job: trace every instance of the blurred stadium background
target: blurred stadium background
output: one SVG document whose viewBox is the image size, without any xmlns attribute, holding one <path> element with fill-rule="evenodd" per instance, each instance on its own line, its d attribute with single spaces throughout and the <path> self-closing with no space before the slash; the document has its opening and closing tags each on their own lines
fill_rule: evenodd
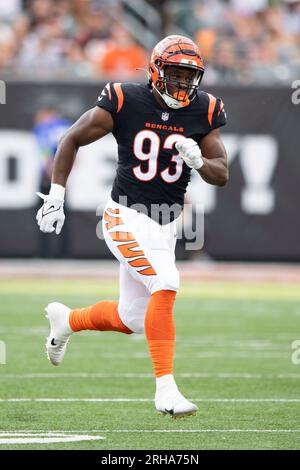
<svg viewBox="0 0 300 470">
<path fill-rule="evenodd" d="M 81 430 L 106 435 L 106 440 L 82 444 L 44 444 L 44 448 L 164 448 L 189 449 L 212 448 L 299 448 L 299 353 L 292 362 L 293 343 L 300 338 L 300 220 L 298 216 L 300 161 L 299 157 L 300 87 L 300 0 L 0 0 L 0 79 L 6 84 L 6 95 L 0 97 L 0 339 L 6 347 L 6 360 L 0 360 L 1 394 L 0 447 L 25 448 L 21 443 L 8 444 L 1 432 L 23 432 L 30 438 L 37 432 Z M 146 68 L 151 48 L 162 36 L 175 33 L 188 35 L 199 43 L 207 68 L 201 88 L 223 98 L 229 122 L 222 132 L 229 156 L 230 180 L 225 188 L 211 187 L 194 175 L 186 199 L 195 205 L 202 200 L 205 208 L 205 239 L 203 250 L 186 251 L 183 239 L 176 248 L 183 282 L 176 308 L 178 382 L 190 397 L 205 402 L 196 420 L 182 423 L 162 421 L 153 416 L 151 367 L 144 342 L 107 334 L 84 333 L 72 343 L 70 353 L 61 369 L 53 371 L 43 356 L 43 341 L 48 329 L 41 313 L 48 301 L 60 300 L 74 307 L 92 303 L 100 298 L 118 297 L 118 269 L 103 241 L 96 237 L 96 228 L 113 180 L 116 161 L 116 146 L 111 136 L 81 149 L 68 184 L 65 225 L 61 237 L 41 235 L 36 225 L 35 214 L 40 204 L 35 191 L 48 191 L 54 153 L 60 136 L 83 111 L 92 108 L 106 81 L 146 81 L 146 76 L 135 68 Z M 81 400 L 91 398 L 84 408 L 84 420 Z M 194 218 L 184 220 L 184 224 L 192 225 Z M 59 400 L 54 407 L 50 399 Z M 112 400 L 108 409 L 105 400 Z"/>
</svg>

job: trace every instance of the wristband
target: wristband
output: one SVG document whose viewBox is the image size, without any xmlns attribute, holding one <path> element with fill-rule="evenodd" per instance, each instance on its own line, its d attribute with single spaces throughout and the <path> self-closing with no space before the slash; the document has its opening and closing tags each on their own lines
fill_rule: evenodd
<svg viewBox="0 0 300 470">
<path fill-rule="evenodd" d="M 202 158 L 200 157 L 199 156 L 199 161 L 197 165 L 193 167 L 195 168 L 193 169 L 200 170 L 204 164 L 204 162 Z"/>
<path fill-rule="evenodd" d="M 51 188 L 49 194 L 49 196 L 55 199 L 62 201 L 64 201 L 65 192 L 65 188 L 62 186 L 58 184 L 51 184 Z"/>
</svg>

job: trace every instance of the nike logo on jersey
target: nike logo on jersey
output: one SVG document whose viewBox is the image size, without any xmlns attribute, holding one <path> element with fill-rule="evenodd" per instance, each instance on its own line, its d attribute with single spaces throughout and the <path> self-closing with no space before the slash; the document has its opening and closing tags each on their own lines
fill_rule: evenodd
<svg viewBox="0 0 300 470">
<path fill-rule="evenodd" d="M 51 343 L 52 346 L 56 346 L 57 344 L 54 342 L 55 338 L 52 338 Z"/>
<path fill-rule="evenodd" d="M 108 96 L 106 94 L 106 88 L 104 88 L 101 93 L 102 94 L 98 97 L 98 101 L 101 101 L 102 100 L 104 96 Z"/>
</svg>

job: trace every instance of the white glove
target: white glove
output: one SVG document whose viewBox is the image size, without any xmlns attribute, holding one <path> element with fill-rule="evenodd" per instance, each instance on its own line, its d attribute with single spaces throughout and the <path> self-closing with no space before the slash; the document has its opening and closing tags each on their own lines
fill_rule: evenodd
<svg viewBox="0 0 300 470">
<path fill-rule="evenodd" d="M 175 145 L 176 149 L 178 150 L 179 154 L 185 162 L 189 167 L 198 170 L 205 164 L 202 158 L 202 154 L 199 146 L 194 140 L 190 138 L 186 138 L 178 141 Z"/>
<path fill-rule="evenodd" d="M 65 188 L 61 186 L 56 184 L 52 184 L 51 189 L 49 195 L 45 195 L 41 193 L 37 192 L 36 194 L 44 200 L 44 203 L 37 213 L 36 219 L 41 231 L 45 233 L 52 233 L 55 231 L 57 235 L 60 234 L 62 228 L 65 220 L 64 209 L 63 210 L 64 202 L 64 198 Z M 54 226 L 56 223 L 56 227 Z"/>
</svg>

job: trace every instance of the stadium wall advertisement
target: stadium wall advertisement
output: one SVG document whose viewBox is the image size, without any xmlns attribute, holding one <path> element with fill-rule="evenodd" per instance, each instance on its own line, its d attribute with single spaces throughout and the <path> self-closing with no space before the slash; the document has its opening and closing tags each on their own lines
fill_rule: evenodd
<svg viewBox="0 0 300 470">
<path fill-rule="evenodd" d="M 292 102 L 293 88 L 223 87 L 213 87 L 206 91 L 223 98 L 229 122 L 222 132 L 229 157 L 230 180 L 226 187 L 219 188 L 206 184 L 194 173 L 187 195 L 187 201 L 195 205 L 202 201 L 205 208 L 205 235 L 203 252 L 209 257 L 220 260 L 253 260 L 300 261 L 300 224 L 298 204 L 300 200 L 300 186 L 299 182 L 300 166 L 299 141 L 300 106 Z M 117 155 L 117 147 L 112 135 L 80 150 L 68 186 L 66 206 L 66 223 L 61 237 L 40 235 L 34 216 L 42 201 L 34 193 L 39 190 L 41 158 L 32 130 L 37 111 L 50 102 L 62 116 L 73 121 L 83 112 L 93 106 L 104 84 L 59 83 L 28 83 L 12 82 L 6 84 L 6 103 L 0 106 L 0 256 L 36 257 L 41 255 L 40 246 L 47 244 L 47 255 L 86 258 L 99 258 L 111 256 L 103 241 L 97 238 L 96 229 L 103 206 L 109 194 L 115 171 Z M 189 258 L 195 256 L 195 251 L 185 251 L 183 241 L 179 241 L 177 254 L 179 258 Z"/>
</svg>

